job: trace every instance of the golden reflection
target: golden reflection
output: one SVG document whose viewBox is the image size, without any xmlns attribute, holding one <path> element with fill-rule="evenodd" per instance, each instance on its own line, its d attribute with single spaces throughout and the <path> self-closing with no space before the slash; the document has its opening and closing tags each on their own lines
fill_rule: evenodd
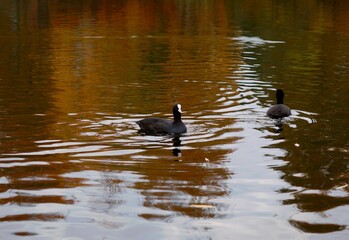
<svg viewBox="0 0 349 240">
<path fill-rule="evenodd" d="M 63 216 L 65 215 L 52 213 L 49 213 L 45 214 L 25 214 L 15 215 L 11 215 L 4 217 L 0 218 L 0 222 L 5 221 L 53 221 L 62 220 L 66 217 Z"/>
<path fill-rule="evenodd" d="M 56 122 L 61 124 L 51 128 L 54 138 L 67 139 L 77 136 L 81 137 L 84 129 L 75 127 L 69 122 L 81 119 L 81 115 L 75 116 L 71 114 L 92 111 L 108 112 L 113 111 L 130 111 L 124 107 L 124 103 L 131 107 L 136 104 L 147 109 L 146 111 L 157 111 L 176 100 L 184 103 L 188 110 L 202 104 L 202 98 L 206 99 L 207 110 L 214 105 L 213 97 L 220 94 L 220 84 L 215 89 L 211 82 L 220 81 L 224 82 L 230 73 L 230 68 L 238 65 L 238 51 L 231 57 L 227 58 L 230 29 L 224 2 L 208 2 L 198 5 L 201 9 L 189 14 L 187 10 L 191 5 L 186 3 L 179 6 L 173 1 L 142 4 L 138 1 L 127 1 L 111 5 L 107 2 L 98 6 L 94 12 L 86 11 L 85 15 L 75 19 L 73 15 L 61 16 L 59 11 L 51 11 L 52 27 L 50 34 L 50 77 L 53 81 L 56 91 L 54 97 L 55 109 L 64 114 L 56 116 Z M 145 206 L 153 205 L 159 208 L 170 207 L 172 211 L 179 211 L 192 216 L 213 217 L 214 213 L 207 207 L 193 207 L 197 206 L 208 206 L 209 202 L 200 196 L 218 197 L 229 193 L 221 182 L 228 178 L 231 173 L 218 163 L 229 151 L 198 151 L 186 150 L 181 153 L 181 162 L 168 163 L 167 170 L 163 172 L 163 162 L 151 161 L 151 169 L 141 169 L 137 166 L 129 166 L 129 170 L 134 169 L 150 181 L 146 185 L 137 182 L 135 187 L 141 189 L 146 197 Z M 175 204 L 172 195 L 161 203 L 153 203 L 161 199 L 161 195 L 153 195 L 148 190 L 164 187 L 168 184 L 172 185 L 176 182 L 191 186 L 186 188 L 180 185 L 171 190 L 194 197 L 182 206 Z M 111 207 L 123 202 L 115 199 L 117 192 L 105 196 Z M 118 185 L 112 180 L 104 179 L 105 191 L 110 191 Z M 203 90 L 201 95 L 194 90 L 199 85 Z M 215 29 L 209 24 L 217 18 Z M 54 3 L 50 8 L 59 8 L 59 3 Z M 160 102 L 155 108 L 148 103 Z M 222 139 L 215 144 L 227 143 Z M 106 104 L 112 100 L 114 107 Z M 86 112 L 84 119 L 91 119 Z M 208 164 L 204 158 L 213 160 Z M 135 99 L 128 102 L 130 96 Z M 94 26 L 99 31 L 92 31 Z M 65 21 L 71 25 L 64 26 Z M 159 93 L 164 97 L 158 98 Z M 211 165 L 217 166 L 212 170 Z M 163 9 L 159 15 L 159 8 Z M 222 121 L 223 127 L 227 123 Z M 60 19 L 59 23 L 53 20 Z M 166 22 L 162 21 L 166 17 Z"/>
<path fill-rule="evenodd" d="M 144 170 L 140 170 L 144 177 L 148 181 L 136 183 L 135 188 L 140 190 L 145 197 L 144 206 L 149 207 L 154 207 L 165 210 L 177 212 L 194 217 L 215 217 L 219 212 L 220 206 L 215 203 L 214 199 L 228 195 L 229 191 L 223 182 L 229 178 L 231 174 L 228 169 L 224 168 L 219 162 L 223 160 L 218 158 L 224 156 L 225 151 L 221 151 L 214 150 L 210 151 L 190 150 L 184 150 L 181 156 L 181 161 L 164 161 L 164 159 L 154 160 L 146 166 L 143 166 Z M 206 159 L 210 159 L 209 163 Z"/>
<path fill-rule="evenodd" d="M 211 6 L 211 1 L 197 6 L 202 7 L 190 17 L 190 22 L 185 22 L 188 6 L 182 6 L 173 1 L 163 2 L 150 2 L 141 5 L 138 1 L 127 1 L 122 3 L 111 4 L 107 2 L 98 5 L 94 11 L 82 16 L 68 15 L 61 16 L 59 11 L 52 11 L 49 16 L 52 20 L 50 34 L 50 49 L 51 77 L 54 81 L 56 91 L 54 104 L 57 108 L 65 113 L 78 112 L 82 109 L 105 110 L 104 101 L 110 101 L 109 97 L 120 104 L 115 104 L 114 110 L 125 110 L 120 102 L 129 98 L 131 91 L 133 96 L 137 96 L 135 103 L 151 102 L 158 91 L 159 83 L 152 85 L 154 74 L 167 78 L 160 81 L 160 85 L 165 84 L 164 94 L 171 105 L 173 100 L 186 101 L 189 97 L 187 92 L 181 94 L 175 89 L 183 89 L 187 84 L 183 80 L 194 80 L 198 81 L 209 80 L 224 80 L 229 74 L 229 66 L 234 65 L 235 57 L 227 58 L 226 38 L 231 32 L 223 2 L 218 2 Z M 216 23 L 219 32 L 214 31 L 210 24 L 215 18 L 219 19 Z M 183 67 L 191 62 L 196 62 L 200 65 L 188 68 Z M 52 4 L 51 9 L 59 9 L 60 2 Z M 191 105 L 199 103 L 202 99 L 194 99 Z M 185 32 L 174 34 L 179 28 Z M 145 84 L 148 89 L 139 88 Z M 215 12 L 209 11 L 214 6 Z M 66 22 L 70 25 L 60 26 Z M 159 26 L 160 21 L 165 24 Z M 110 85 L 116 86 L 110 89 Z M 59 23 L 54 21 L 60 19 Z M 165 17 L 166 22 L 162 21 Z"/>
<path fill-rule="evenodd" d="M 316 224 L 310 223 L 303 221 L 290 220 L 290 224 L 304 232 L 311 233 L 328 233 L 337 231 L 341 231 L 345 229 L 346 227 L 345 225 L 331 224 Z"/>
<path fill-rule="evenodd" d="M 72 199 L 68 199 L 62 196 L 55 196 L 51 195 L 47 196 L 40 196 L 24 194 L 17 194 L 19 195 L 10 198 L 6 198 L 0 199 L 0 204 L 14 203 L 18 203 L 19 206 L 35 206 L 36 204 L 45 203 L 50 203 L 69 204 L 74 204 L 75 201 Z"/>
<path fill-rule="evenodd" d="M 96 212 L 118 215 L 121 205 L 128 206 L 134 196 L 139 197 L 142 209 L 131 213 L 148 220 L 170 221 L 179 214 L 193 218 L 224 218 L 227 201 L 221 204 L 220 199 L 228 198 L 234 186 L 227 185 L 230 178 L 234 177 L 231 167 L 224 164 L 232 161 L 234 150 L 241 128 L 235 128 L 236 118 L 229 115 L 230 107 L 241 105 L 237 82 L 233 80 L 240 65 L 256 66 L 256 80 L 265 81 L 267 86 L 257 85 L 258 91 L 264 92 L 281 83 L 294 94 L 291 104 L 303 107 L 305 102 L 309 111 L 318 113 L 323 120 L 317 129 L 302 124 L 288 137 L 290 126 L 281 127 L 272 140 L 287 139 L 276 146 L 288 153 L 280 159 L 286 163 L 273 169 L 283 174 L 282 179 L 293 187 L 323 190 L 323 194 L 303 194 L 297 192 L 281 202 L 286 205 L 295 204 L 300 212 L 322 212 L 349 204 L 345 197 L 330 196 L 330 189 L 347 191 L 346 141 L 347 87 L 343 84 L 348 77 L 348 27 L 349 1 L 316 1 L 297 2 L 281 1 L 139 1 L 135 0 L 123 1 L 45 1 L 0 1 L 0 43 L 3 48 L 0 54 L 0 152 L 1 156 L 0 203 L 10 208 L 2 213 L 0 222 L 41 221 L 70 221 L 61 213 L 50 213 L 12 214 L 11 206 L 18 208 L 46 204 L 71 205 L 86 204 Z M 158 138 L 148 140 L 138 135 L 132 124 L 141 114 L 165 115 L 174 101 L 182 102 L 185 113 L 184 119 L 191 127 L 192 133 L 174 141 Z M 246 49 L 231 40 L 240 35 L 255 36 L 265 39 L 282 40 L 285 44 L 266 53 L 265 46 L 251 48 L 254 60 L 245 59 Z M 290 224 L 304 232 L 320 233 L 344 230 L 344 225 L 334 224 L 314 224 L 290 219 Z M 263 97 L 254 106 L 244 105 L 253 108 L 259 107 L 267 97 Z M 16 236 L 33 235 L 29 232 L 17 231 Z M 68 177 L 71 173 L 79 173 L 84 176 Z M 114 222 L 106 220 L 105 225 L 115 226 Z M 91 192 L 68 192 L 77 189 Z M 45 190 L 54 190 L 42 195 Z M 300 147 L 294 148 L 295 141 Z"/>
</svg>

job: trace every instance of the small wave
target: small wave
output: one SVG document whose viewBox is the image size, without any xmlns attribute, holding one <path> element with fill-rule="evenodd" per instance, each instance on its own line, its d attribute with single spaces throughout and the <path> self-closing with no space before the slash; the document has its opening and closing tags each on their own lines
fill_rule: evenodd
<svg viewBox="0 0 349 240">
<path fill-rule="evenodd" d="M 265 40 L 259 37 L 239 36 L 241 37 L 235 37 L 230 39 L 235 40 L 245 44 L 248 43 L 252 45 L 259 46 L 257 45 L 274 44 L 280 44 L 285 43 L 284 41 L 270 40 Z"/>
</svg>

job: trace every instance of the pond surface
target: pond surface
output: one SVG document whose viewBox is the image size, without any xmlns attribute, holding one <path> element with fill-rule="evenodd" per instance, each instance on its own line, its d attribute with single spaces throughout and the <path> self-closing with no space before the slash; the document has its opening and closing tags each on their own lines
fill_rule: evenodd
<svg viewBox="0 0 349 240">
<path fill-rule="evenodd" d="M 171 1 L 91 1 L 15 1 L 5 0 L 0 2 L 0 160 L 0 239 L 256 239 L 347 239 L 349 232 L 349 157 L 349 110 L 349 1 L 304 1 Z M 188 132 L 178 139 L 168 136 L 139 135 L 136 121 L 149 116 L 172 118 L 171 109 L 175 102 L 181 103 Z M 292 108 L 292 116 L 279 122 L 266 117 L 266 110 L 275 103 L 275 92 L 278 87 L 285 91 L 285 103 Z"/>
</svg>

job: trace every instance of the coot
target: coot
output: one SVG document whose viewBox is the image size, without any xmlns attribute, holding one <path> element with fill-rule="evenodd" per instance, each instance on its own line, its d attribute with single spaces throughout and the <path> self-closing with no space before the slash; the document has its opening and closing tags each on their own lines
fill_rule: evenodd
<svg viewBox="0 0 349 240">
<path fill-rule="evenodd" d="M 271 117 L 269 118 L 277 119 L 289 116 L 291 115 L 291 111 L 289 107 L 284 104 L 283 105 L 284 94 L 283 90 L 279 89 L 278 88 L 276 92 L 277 104 L 269 108 L 269 109 L 267 112 L 267 116 Z"/>
<path fill-rule="evenodd" d="M 182 122 L 181 117 L 182 112 L 181 109 L 181 105 L 176 103 L 173 107 L 173 115 L 174 119 L 173 121 L 165 119 L 159 118 L 146 118 L 142 120 L 136 122 L 139 126 L 140 127 L 140 131 L 145 133 L 148 134 L 177 134 L 186 133 L 187 129 L 184 123 Z"/>
</svg>

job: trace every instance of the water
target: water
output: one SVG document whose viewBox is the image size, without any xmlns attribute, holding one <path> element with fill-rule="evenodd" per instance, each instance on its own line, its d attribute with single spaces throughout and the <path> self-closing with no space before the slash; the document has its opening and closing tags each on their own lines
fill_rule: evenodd
<svg viewBox="0 0 349 240">
<path fill-rule="evenodd" d="M 0 2 L 0 85 L 0 239 L 14 239 L 26 237 L 30 239 L 255 239 L 346 239 L 348 234 L 349 175 L 348 170 L 348 127 L 349 31 L 347 20 L 349 5 L 346 1 L 251 1 L 5 1 Z M 138 133 L 136 121 L 149 116 L 171 118 L 171 107 L 174 102 L 181 102 L 184 111 L 183 118 L 189 132 L 177 140 L 170 136 L 144 136 Z M 274 103 L 275 88 L 284 88 L 286 104 L 292 108 L 292 116 L 279 122 L 267 118 L 264 113 Z"/>
</svg>

